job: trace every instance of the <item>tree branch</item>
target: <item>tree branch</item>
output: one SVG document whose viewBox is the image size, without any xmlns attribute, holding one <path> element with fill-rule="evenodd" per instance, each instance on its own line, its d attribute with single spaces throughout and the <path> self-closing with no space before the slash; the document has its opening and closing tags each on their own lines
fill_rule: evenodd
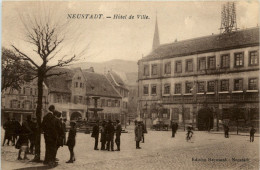
<svg viewBox="0 0 260 170">
<path fill-rule="evenodd" d="M 39 66 L 29 57 L 18 49 L 13 45 L 12 46 L 15 50 L 16 51 L 22 56 L 25 57 L 22 59 L 30 61 L 35 67 L 39 68 Z"/>
<path fill-rule="evenodd" d="M 74 56 L 67 60 L 63 61 L 64 60 L 60 60 L 59 59 L 58 64 L 48 67 L 45 72 L 47 72 L 52 69 L 56 67 L 62 67 L 66 66 L 73 61 L 75 61 L 76 55 L 74 55 Z"/>
</svg>

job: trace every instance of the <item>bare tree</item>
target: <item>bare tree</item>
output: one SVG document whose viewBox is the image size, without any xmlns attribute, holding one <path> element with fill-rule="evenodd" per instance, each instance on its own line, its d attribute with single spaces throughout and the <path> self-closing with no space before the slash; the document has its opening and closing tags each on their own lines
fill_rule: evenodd
<svg viewBox="0 0 260 170">
<path fill-rule="evenodd" d="M 30 16 L 23 17 L 20 18 L 23 24 L 25 31 L 23 35 L 25 43 L 29 43 L 34 54 L 34 55 L 23 52 L 20 48 L 13 44 L 12 46 L 13 48 L 22 60 L 27 61 L 33 66 L 32 68 L 36 74 L 35 77 L 37 77 L 38 95 L 36 112 L 37 124 L 37 130 L 35 150 L 35 156 L 33 161 L 37 162 L 40 161 L 41 135 L 42 104 L 43 94 L 43 83 L 45 79 L 49 77 L 55 75 L 59 75 L 63 73 L 54 73 L 50 71 L 55 68 L 67 66 L 74 61 L 79 59 L 84 53 L 87 48 L 83 50 L 78 54 L 74 54 L 70 55 L 62 53 L 62 51 L 64 48 L 63 44 L 67 37 L 64 36 L 69 33 L 64 31 L 70 24 L 67 22 L 61 24 L 60 21 L 53 22 L 52 18 L 49 14 L 40 16 L 40 18 L 35 16 L 30 17 Z"/>
</svg>

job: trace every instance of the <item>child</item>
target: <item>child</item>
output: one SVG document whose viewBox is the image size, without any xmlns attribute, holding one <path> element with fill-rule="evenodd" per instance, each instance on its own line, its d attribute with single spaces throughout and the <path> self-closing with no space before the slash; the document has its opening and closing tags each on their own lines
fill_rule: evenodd
<svg viewBox="0 0 260 170">
<path fill-rule="evenodd" d="M 75 157 L 73 149 L 75 145 L 76 131 L 76 123 L 74 122 L 70 122 L 71 129 L 70 129 L 67 142 L 67 145 L 69 149 L 70 153 L 70 160 L 65 163 L 73 163 L 75 161 Z"/>
<path fill-rule="evenodd" d="M 250 131 L 250 142 L 253 142 L 254 140 L 254 135 L 256 131 L 256 128 L 255 130 L 253 125 Z"/>
<path fill-rule="evenodd" d="M 25 124 L 23 124 L 21 128 L 21 130 L 19 134 L 19 138 L 17 142 L 15 147 L 17 148 L 15 149 L 19 149 L 18 156 L 17 160 L 18 158 L 18 160 L 22 160 L 21 155 L 22 152 L 24 152 L 24 158 L 22 159 L 27 160 L 29 160 L 27 156 L 28 149 L 29 137 L 29 132 Z"/>
</svg>

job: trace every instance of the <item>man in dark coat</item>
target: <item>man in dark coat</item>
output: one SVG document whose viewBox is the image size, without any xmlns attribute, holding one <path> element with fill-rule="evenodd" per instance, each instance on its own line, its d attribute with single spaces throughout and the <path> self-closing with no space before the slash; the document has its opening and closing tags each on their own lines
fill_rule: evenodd
<svg viewBox="0 0 260 170">
<path fill-rule="evenodd" d="M 224 125 L 225 138 L 229 138 L 229 129 L 228 125 Z"/>
<path fill-rule="evenodd" d="M 172 122 L 172 137 L 175 137 L 176 132 L 178 128 L 178 124 L 174 122 Z"/>
<path fill-rule="evenodd" d="M 101 150 L 105 150 L 106 138 L 106 123 L 104 120 L 102 123 L 101 132 L 101 136 L 100 140 L 101 144 Z"/>
<path fill-rule="evenodd" d="M 44 133 L 45 143 L 46 146 L 44 147 L 46 148 L 44 164 L 47 164 L 52 167 L 54 167 L 58 164 L 55 161 L 56 152 L 57 148 L 57 144 L 58 132 L 56 126 L 56 119 L 54 115 L 53 114 L 55 110 L 55 108 L 52 104 L 49 108 L 49 112 L 43 117 L 42 125 L 42 129 Z"/>
<path fill-rule="evenodd" d="M 136 122 L 135 125 L 135 137 L 136 145 L 136 149 L 141 149 L 140 144 L 141 139 L 142 141 L 142 134 L 143 132 L 141 122 Z"/>
<path fill-rule="evenodd" d="M 119 120 L 116 120 L 116 137 L 115 142 L 117 146 L 117 150 L 115 151 L 120 151 L 120 139 L 122 128 Z"/>
<path fill-rule="evenodd" d="M 75 157 L 74 150 L 73 150 L 76 143 L 76 132 L 77 134 L 76 127 L 76 123 L 74 122 L 70 122 L 71 129 L 70 129 L 67 142 L 67 145 L 69 149 L 70 153 L 70 160 L 65 163 L 73 163 L 75 161 Z"/>
<path fill-rule="evenodd" d="M 32 121 L 31 116 L 32 115 L 28 115 L 27 118 L 27 124 L 30 132 L 31 132 L 29 136 L 27 137 L 29 137 L 30 145 L 29 150 L 30 148 L 30 152 L 32 155 L 34 150 L 36 137 L 36 132 L 37 128 L 36 130 L 37 123 Z"/>
<path fill-rule="evenodd" d="M 64 136 L 63 136 L 64 134 L 62 126 L 62 123 L 60 119 L 61 115 L 61 112 L 55 110 L 53 115 L 55 116 L 55 127 L 57 131 L 57 145 L 55 155 L 55 160 L 58 161 L 57 157 L 56 159 L 57 152 L 59 147 L 63 147 L 63 140 Z"/>
<path fill-rule="evenodd" d="M 250 130 L 250 142 L 254 142 L 254 133 L 255 135 L 256 130 L 253 125 Z"/>
<path fill-rule="evenodd" d="M 9 143 L 12 137 L 11 134 L 11 122 L 10 118 L 7 118 L 7 120 L 3 125 L 3 129 L 4 127 L 5 133 L 3 142 L 3 146 L 4 146 L 6 139 L 7 141 L 7 145 L 9 145 Z"/>
<path fill-rule="evenodd" d="M 98 149 L 98 145 L 99 131 L 99 122 L 97 119 L 95 126 L 94 124 L 93 129 L 92 136 L 91 137 L 95 138 L 95 141 L 94 150 L 100 150 Z"/>
<path fill-rule="evenodd" d="M 62 122 L 63 134 L 64 132 L 63 137 L 64 135 L 63 141 L 63 145 L 66 145 L 66 131 L 67 133 L 66 127 L 66 123 L 67 119 L 65 117 L 65 120 L 64 118 Z"/>
<path fill-rule="evenodd" d="M 14 118 L 14 128 L 15 126 L 14 135 L 14 143 L 15 141 L 16 139 L 17 141 L 17 138 L 19 135 L 22 127 L 20 123 L 16 120 Z"/>
<path fill-rule="evenodd" d="M 142 122 L 141 121 L 142 131 L 142 143 L 146 142 L 145 141 L 144 134 L 147 133 L 146 127 L 144 123 Z"/>
<path fill-rule="evenodd" d="M 11 136 L 12 146 L 16 145 L 15 144 L 16 136 L 15 131 L 16 131 L 15 127 L 16 129 L 15 118 L 13 118 L 11 119 L 10 128 L 10 132 Z"/>
<path fill-rule="evenodd" d="M 110 151 L 110 145 L 111 147 L 111 151 L 114 151 L 114 135 L 115 129 L 113 125 L 111 120 L 109 120 L 109 121 L 106 128 L 107 145 L 107 150 Z"/>
</svg>

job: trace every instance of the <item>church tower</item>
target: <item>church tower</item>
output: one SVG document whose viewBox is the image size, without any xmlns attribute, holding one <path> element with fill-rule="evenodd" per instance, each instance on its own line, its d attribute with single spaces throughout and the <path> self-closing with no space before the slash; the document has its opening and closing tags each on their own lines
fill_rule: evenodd
<svg viewBox="0 0 260 170">
<path fill-rule="evenodd" d="M 158 47 L 160 46 L 159 33 L 157 19 L 157 14 L 156 17 L 155 30 L 154 34 L 153 43 L 152 50 L 154 50 Z"/>
</svg>

